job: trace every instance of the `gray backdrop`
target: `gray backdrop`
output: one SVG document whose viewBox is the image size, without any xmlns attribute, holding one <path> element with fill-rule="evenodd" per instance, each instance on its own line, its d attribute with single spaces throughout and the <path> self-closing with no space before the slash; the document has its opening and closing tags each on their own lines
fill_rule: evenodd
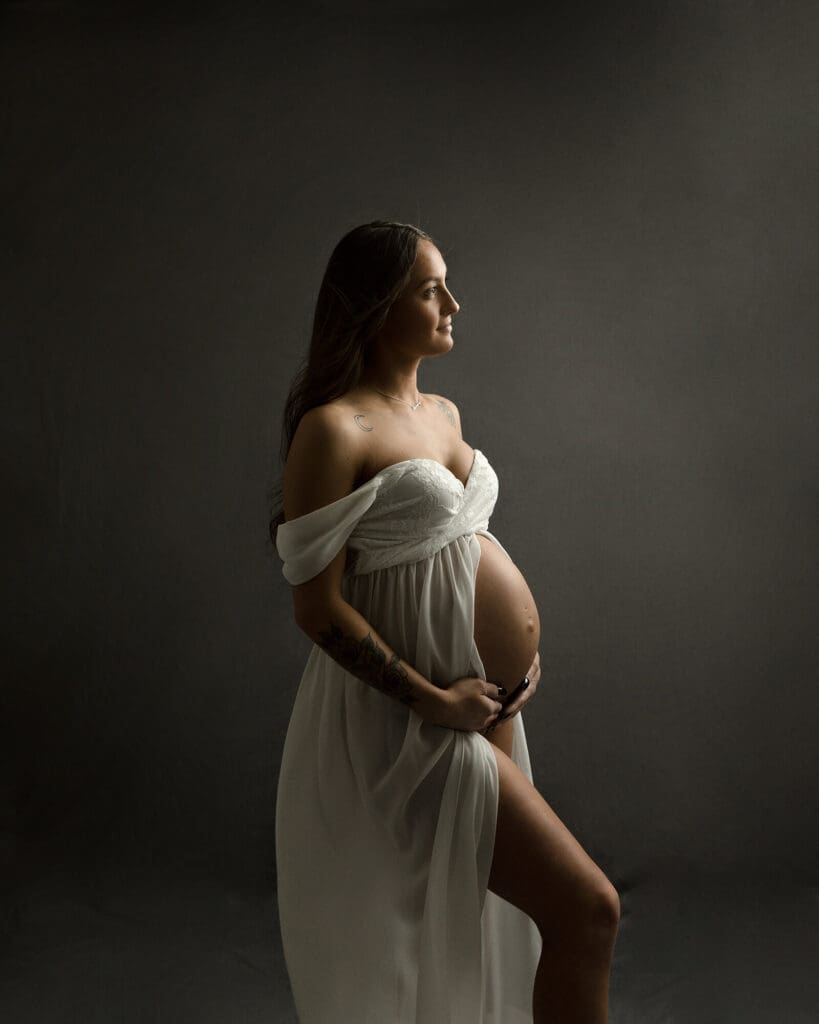
<svg viewBox="0 0 819 1024">
<path fill-rule="evenodd" d="M 711 3 L 551 6 L 548 13 L 419 0 L 312 6 L 9 3 L 2 14 L 3 486 L 13 512 L 6 530 L 2 708 L 4 907 L 1 1013 L 12 1021 L 294 1021 L 275 920 L 273 812 L 278 759 L 308 643 L 292 621 L 290 594 L 266 533 L 283 401 L 306 346 L 317 289 L 333 244 L 353 225 L 378 217 L 414 221 L 439 239 L 461 309 L 453 352 L 422 367 L 420 387 L 449 395 L 461 408 L 466 440 L 489 455 L 501 482 L 492 526 L 525 574 L 541 609 L 544 679 L 525 716 L 537 786 L 621 891 L 623 915 L 612 980 L 613 1022 L 819 1022 L 817 655 L 817 364 L 819 17 L 815 4 Z"/>
</svg>

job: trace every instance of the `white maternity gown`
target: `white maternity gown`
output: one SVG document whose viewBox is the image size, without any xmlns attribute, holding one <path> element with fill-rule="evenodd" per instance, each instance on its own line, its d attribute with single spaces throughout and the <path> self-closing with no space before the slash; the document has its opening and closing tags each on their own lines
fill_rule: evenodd
<svg viewBox="0 0 819 1024">
<path fill-rule="evenodd" d="M 300 681 L 283 751 L 276 806 L 276 847 L 279 914 L 284 953 L 300 1024 L 532 1024 L 531 994 L 542 941 L 531 919 L 487 889 L 494 845 L 498 795 L 497 765 L 491 744 L 480 733 L 454 730 L 427 723 L 412 708 L 362 682 L 314 644 Z M 279 526 L 275 541 L 287 581 L 295 586 L 321 572 L 346 542 L 351 555 L 342 583 L 342 594 L 401 658 L 442 688 L 461 676 L 486 676 L 473 636 L 475 578 L 481 550 L 476 532 L 502 544 L 486 529 L 498 495 L 498 479 L 486 456 L 477 448 L 466 486 L 436 459 L 410 459 L 389 466 L 348 495 Z M 514 718 L 513 759 L 530 780 L 532 775 L 521 714 Z"/>
</svg>

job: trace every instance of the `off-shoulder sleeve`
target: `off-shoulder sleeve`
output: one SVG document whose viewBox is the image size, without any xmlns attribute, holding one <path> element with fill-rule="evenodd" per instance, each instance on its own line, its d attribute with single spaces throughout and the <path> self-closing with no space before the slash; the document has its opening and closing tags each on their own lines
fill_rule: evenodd
<svg viewBox="0 0 819 1024">
<path fill-rule="evenodd" d="M 291 585 L 297 585 L 314 577 L 328 565 L 346 542 L 359 520 L 372 504 L 381 481 L 376 477 L 349 494 L 329 504 L 279 525 L 276 534 L 276 548 L 283 562 L 282 573 Z"/>
</svg>

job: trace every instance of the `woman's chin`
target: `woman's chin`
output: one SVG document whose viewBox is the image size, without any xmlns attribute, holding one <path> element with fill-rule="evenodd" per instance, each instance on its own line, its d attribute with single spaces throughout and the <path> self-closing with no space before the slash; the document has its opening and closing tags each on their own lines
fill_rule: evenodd
<svg viewBox="0 0 819 1024">
<path fill-rule="evenodd" d="M 452 348 L 454 343 L 451 330 L 445 331 L 437 331 L 436 334 L 442 341 L 438 343 L 443 349 L 443 351 L 448 351 Z"/>
</svg>

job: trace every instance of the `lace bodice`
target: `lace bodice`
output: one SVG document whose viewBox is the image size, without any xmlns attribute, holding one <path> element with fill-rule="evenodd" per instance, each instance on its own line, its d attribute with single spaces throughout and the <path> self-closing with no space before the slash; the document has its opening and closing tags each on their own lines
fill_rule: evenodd
<svg viewBox="0 0 819 1024">
<path fill-rule="evenodd" d="M 295 585 L 315 576 L 328 564 L 346 541 L 350 555 L 346 571 L 358 575 L 395 565 L 417 561 L 435 553 L 460 536 L 486 529 L 498 496 L 497 476 L 485 455 L 475 448 L 472 466 L 465 485 L 444 464 L 432 459 L 409 459 L 387 466 L 371 479 L 344 497 L 280 525 L 276 537 L 277 550 L 284 563 L 283 573 L 289 582 Z"/>
</svg>

